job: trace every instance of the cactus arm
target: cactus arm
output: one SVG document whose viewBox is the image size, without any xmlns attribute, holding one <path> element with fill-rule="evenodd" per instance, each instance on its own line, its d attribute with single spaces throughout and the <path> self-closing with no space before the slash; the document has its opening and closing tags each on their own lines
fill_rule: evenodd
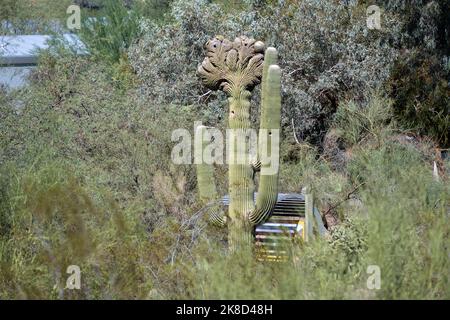
<svg viewBox="0 0 450 320">
<path fill-rule="evenodd" d="M 323 223 L 321 215 L 319 211 L 315 206 L 313 209 L 313 214 L 315 218 L 316 223 L 318 230 L 319 235 L 323 237 L 324 236 L 328 233 L 328 232 Z"/>
<path fill-rule="evenodd" d="M 313 195 L 310 189 L 308 187 L 305 193 L 305 235 L 304 239 L 306 243 L 307 242 L 311 240 L 313 240 L 314 236 L 313 231 L 313 226 L 314 222 L 313 218 L 314 204 Z"/>
<path fill-rule="evenodd" d="M 263 128 L 267 129 L 269 124 L 268 123 L 269 119 L 267 114 L 270 110 L 270 106 L 268 104 L 268 97 L 270 97 L 270 93 L 267 87 L 268 83 L 268 73 L 270 65 L 277 65 L 278 61 L 278 53 L 276 49 L 272 47 L 268 47 L 266 51 L 264 57 L 261 85 L 261 115 L 260 128 L 263 129 Z"/>
<path fill-rule="evenodd" d="M 226 222 L 226 218 L 224 213 L 218 205 L 210 203 L 218 199 L 216 187 L 214 179 L 213 166 L 202 161 L 202 156 L 204 148 L 207 142 L 203 138 L 204 130 L 208 130 L 206 126 L 198 126 L 196 129 L 195 135 L 201 139 L 201 146 L 200 150 L 196 150 L 196 155 L 195 153 L 196 161 L 197 182 L 200 201 L 203 205 L 208 205 L 207 210 L 207 214 L 211 223 L 218 226 L 224 226 Z"/>
<path fill-rule="evenodd" d="M 204 205 L 212 200 L 217 199 L 217 194 L 216 187 L 214 182 L 213 169 L 212 165 L 204 164 L 197 164 L 197 181 L 199 193 L 200 200 Z"/>
<path fill-rule="evenodd" d="M 276 170 L 269 170 L 273 163 L 260 163 L 261 171 L 259 189 L 256 201 L 256 206 L 249 216 L 249 219 L 252 224 L 259 224 L 269 217 L 276 203 L 278 195 L 278 174 L 279 148 L 277 140 L 272 146 L 272 139 L 279 139 L 279 134 L 281 119 L 281 69 L 275 64 L 277 61 L 277 52 L 275 48 L 268 48 L 266 52 L 264 65 L 262 82 L 261 111 L 261 121 L 259 137 L 260 137 L 260 147 L 267 148 L 267 155 L 273 160 L 277 161 Z M 263 143 L 263 139 L 266 139 L 267 143 Z M 262 159 L 260 154 L 259 159 Z"/>
<path fill-rule="evenodd" d="M 207 164 L 203 161 L 203 151 L 206 144 L 206 141 L 203 140 L 205 130 L 207 130 L 207 127 L 202 125 L 197 127 L 195 133 L 196 139 L 200 139 L 201 144 L 199 149 L 195 148 L 195 159 L 197 175 L 197 181 L 200 201 L 205 204 L 213 200 L 217 199 L 217 192 L 215 183 L 214 178 L 213 169 L 213 165 Z"/>
</svg>

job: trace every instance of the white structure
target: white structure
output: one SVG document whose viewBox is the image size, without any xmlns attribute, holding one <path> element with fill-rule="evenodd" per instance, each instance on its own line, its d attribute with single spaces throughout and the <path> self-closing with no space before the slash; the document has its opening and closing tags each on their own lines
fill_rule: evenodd
<svg viewBox="0 0 450 320">
<path fill-rule="evenodd" d="M 15 89 L 20 88 L 24 86 L 31 72 L 34 67 L 32 66 L 25 66 L 19 67 L 21 66 L 11 67 L 4 67 L 0 66 L 0 86 L 4 85 L 6 87 L 10 89 Z"/>
<path fill-rule="evenodd" d="M 433 161 L 433 179 L 437 182 L 439 182 L 440 178 L 439 180 L 439 174 L 437 166 L 436 161 Z"/>
<path fill-rule="evenodd" d="M 49 35 L 18 35 L 16 36 L 0 36 L 0 85 L 4 85 L 12 89 L 22 87 L 26 82 L 26 78 L 37 63 L 38 59 L 39 51 L 49 49 L 49 42 L 53 37 Z M 80 55 L 87 54 L 87 49 L 78 37 L 73 34 L 64 34 L 61 39 L 65 46 L 73 50 L 75 53 Z"/>
</svg>

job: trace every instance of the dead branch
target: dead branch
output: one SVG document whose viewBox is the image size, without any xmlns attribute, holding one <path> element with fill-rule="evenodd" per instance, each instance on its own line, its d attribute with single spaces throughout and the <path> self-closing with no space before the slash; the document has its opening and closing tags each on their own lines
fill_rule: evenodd
<svg viewBox="0 0 450 320">
<path fill-rule="evenodd" d="M 350 200 L 350 198 L 361 186 L 365 184 L 364 182 L 355 187 L 349 192 L 347 194 L 344 199 L 340 201 L 334 205 L 330 206 L 327 211 L 322 215 L 326 216 L 324 215 L 330 214 L 330 212 L 334 210 L 345 202 L 349 200 Z"/>
</svg>

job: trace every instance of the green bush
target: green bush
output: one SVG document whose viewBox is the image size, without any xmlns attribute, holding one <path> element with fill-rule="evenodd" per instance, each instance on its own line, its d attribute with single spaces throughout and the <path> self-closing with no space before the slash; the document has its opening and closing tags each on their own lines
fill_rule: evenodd
<svg viewBox="0 0 450 320">
<path fill-rule="evenodd" d="M 148 0 L 144 1 L 135 1 L 135 7 L 143 18 L 149 19 L 161 23 L 165 22 L 166 18 L 166 14 L 170 11 L 170 7 L 173 1 L 174 0 Z"/>
<path fill-rule="evenodd" d="M 430 166 L 424 166 L 422 156 L 417 149 L 394 142 L 385 141 L 380 147 L 366 147 L 356 152 L 350 164 L 351 179 L 360 179 L 365 182 L 357 191 L 362 204 L 358 207 L 342 204 L 346 214 L 341 224 L 331 229 L 329 238 L 306 245 L 297 244 L 290 248 L 293 260 L 283 263 L 257 262 L 248 254 L 227 256 L 222 249 L 207 245 L 209 251 L 200 250 L 188 269 L 188 295 L 181 298 L 212 299 L 370 299 L 447 299 L 449 295 L 449 276 L 447 271 L 450 265 L 448 258 L 449 250 L 447 242 L 450 230 L 447 219 L 449 189 L 447 184 L 433 181 Z M 367 270 L 369 266 L 379 266 L 381 273 L 381 289 L 372 291 L 367 286 L 370 274 Z M 325 172 L 315 170 L 315 177 L 320 180 Z"/>
<path fill-rule="evenodd" d="M 395 115 L 399 122 L 407 129 L 413 130 L 421 135 L 428 135 L 434 139 L 444 148 L 448 148 L 449 144 L 450 110 L 450 87 L 449 83 L 450 75 L 450 71 L 436 57 L 418 52 L 416 52 L 408 58 L 399 60 L 392 72 L 390 82 L 390 95 L 392 96 L 394 103 L 393 107 Z"/>
<path fill-rule="evenodd" d="M 91 53 L 99 57 L 108 59 L 112 62 L 118 62 L 120 58 L 126 54 L 126 51 L 139 34 L 139 21 L 140 17 L 138 11 L 133 9 L 129 11 L 122 0 L 112 0 L 105 2 L 104 6 L 96 18 L 83 19 L 82 29 L 80 34 L 82 39 L 87 45 Z"/>
<path fill-rule="evenodd" d="M 260 6 L 261 1 L 246 1 L 243 6 L 256 9 L 241 13 L 238 5 L 210 4 L 205 1 L 175 3 L 170 24 L 164 27 L 153 24 L 143 29 L 152 31 L 130 49 L 130 60 L 138 75 L 136 80 L 124 54 L 117 60 L 73 56 L 70 52 L 44 53 L 28 87 L 16 92 L 0 91 L 0 297 L 6 299 L 22 298 L 81 299 L 234 299 L 238 298 L 253 299 L 450 299 L 448 210 L 449 190 L 447 177 L 448 161 L 440 163 L 440 182 L 433 180 L 434 145 L 425 138 L 406 136 L 391 117 L 396 105 L 396 97 L 387 100 L 382 93 L 373 96 L 359 90 L 366 79 L 374 87 L 390 74 L 387 63 L 378 74 L 372 71 L 393 53 L 389 46 L 378 52 L 379 46 L 371 41 L 389 34 L 367 34 L 351 31 L 363 29 L 365 13 L 356 5 L 351 16 L 359 22 L 340 25 L 348 34 L 333 31 L 338 17 L 344 20 L 347 7 L 309 0 L 302 2 L 302 8 L 309 8 L 307 19 L 295 19 L 303 16 L 297 2 L 289 1 Z M 192 132 L 196 119 L 223 129 L 225 109 L 219 97 L 199 96 L 204 93 L 194 73 L 204 40 L 219 32 L 235 35 L 244 29 L 279 47 L 286 67 L 284 102 L 286 107 L 284 137 L 281 147 L 280 191 L 299 192 L 305 186 L 312 187 L 318 207 L 324 216 L 335 215 L 338 225 L 330 224 L 328 237 L 305 244 L 299 241 L 285 247 L 291 255 L 287 262 L 258 262 L 250 252 L 227 253 L 223 231 L 207 225 L 197 199 L 194 166 L 176 166 L 171 163 L 172 129 L 185 128 Z M 343 144 L 344 165 L 336 166 L 320 147 L 306 143 L 300 134 L 312 128 L 323 134 L 315 121 L 326 121 Z M 82 290 L 64 290 L 67 265 L 78 264 L 82 271 Z M 369 265 L 381 267 L 381 290 L 370 290 L 367 286 Z M 227 192 L 224 166 L 217 169 L 220 195 Z M 327 111 L 302 106 L 305 101 L 315 101 L 312 106 L 337 107 L 334 119 Z M 334 96 L 335 90 L 342 94 L 338 104 L 322 99 Z M 299 114 L 304 127 L 292 126 L 291 117 Z M 273 14 L 292 12 L 289 16 L 273 23 Z M 287 30 L 297 30 L 305 40 L 299 41 Z M 114 39 L 114 51 L 125 53 Z"/>
<path fill-rule="evenodd" d="M 140 261 L 146 260 L 145 247 L 146 240 L 145 230 L 130 211 L 120 211 L 113 199 L 106 197 L 94 200 L 87 189 L 81 186 L 79 180 L 66 173 L 73 170 L 60 162 L 47 161 L 24 170 L 16 168 L 7 172 L 3 171 L 1 175 L 3 193 L 7 200 L 2 199 L 2 205 L 9 204 L 9 210 L 3 206 L 1 210 L 1 218 L 7 216 L 9 223 L 9 231 L 0 237 L 0 273 L 2 274 L 0 296 L 10 299 L 54 299 L 145 298 L 151 288 L 150 274 L 142 268 Z M 78 265 L 82 271 L 82 290 L 64 290 L 68 276 L 66 270 L 69 265 Z"/>
<path fill-rule="evenodd" d="M 229 8 L 220 1 L 193 0 L 189 1 L 174 1 L 169 17 L 170 22 L 162 26 L 149 21 L 142 21 L 142 38 L 131 46 L 129 52 L 130 62 L 141 82 L 141 90 L 149 99 L 161 103 L 198 104 L 222 119 L 224 113 L 223 96 L 214 93 L 208 94 L 196 75 L 197 66 L 203 59 L 203 47 L 206 41 L 219 34 L 231 39 L 242 34 L 264 41 L 267 46 L 274 46 L 279 50 L 281 66 L 284 70 L 282 96 L 284 105 L 282 118 L 283 132 L 290 135 L 294 129 L 299 138 L 318 145 L 331 123 L 332 117 L 340 101 L 348 96 L 359 97 L 370 88 L 374 89 L 388 77 L 392 60 L 397 54 L 397 50 L 389 45 L 392 35 L 398 32 L 398 22 L 387 13 L 385 17 L 386 29 L 380 32 L 368 32 L 365 21 L 365 12 L 353 4 L 346 5 L 332 1 L 319 2 L 314 0 L 277 2 L 269 1 L 264 5 L 258 5 L 250 1 L 242 3 L 242 10 L 237 10 L 231 3 Z M 256 93 L 251 105 L 259 105 Z"/>
<path fill-rule="evenodd" d="M 393 132 L 388 129 L 393 126 L 392 121 L 392 101 L 383 97 L 379 94 L 374 94 L 369 98 L 367 103 L 362 105 L 352 101 L 340 104 L 334 117 L 333 124 L 338 134 L 344 141 L 348 148 L 365 140 L 374 139 L 378 141 Z"/>
<path fill-rule="evenodd" d="M 0 34 L 33 34 L 54 32 L 54 22 L 56 21 L 64 24 L 68 16 L 66 13 L 67 8 L 73 2 L 69 0 L 54 1 L 52 0 L 37 0 L 33 1 L 23 0 L 3 0 L 0 4 L 0 21 L 9 21 L 9 27 L 5 29 L 3 24 L 0 25 Z"/>
<path fill-rule="evenodd" d="M 73 298 L 145 298 L 150 291 L 152 282 L 142 264 L 146 257 L 158 261 L 156 257 L 164 251 L 156 248 L 150 253 L 146 247 L 152 247 L 147 232 L 169 221 L 187 219 L 185 207 L 192 203 L 193 175 L 188 167 L 184 172 L 171 168 L 170 157 L 171 130 L 182 124 L 185 118 L 190 125 L 187 106 L 181 115 L 178 107 L 167 106 L 157 114 L 145 100 L 139 100 L 131 88 L 126 96 L 109 77 L 109 67 L 90 58 L 82 58 L 69 55 L 56 56 L 45 53 L 41 58 L 39 67 L 32 77 L 32 87 L 9 95 L 3 94 L 0 114 L 2 118 L 0 163 L 1 173 L 1 213 L 0 218 L 2 234 L 2 275 L 8 274 L 0 296 L 11 298 L 72 298 L 60 289 L 65 283 L 65 269 L 69 263 L 82 267 L 84 288 Z M 56 260 L 52 262 L 45 259 L 46 247 L 39 246 L 31 255 L 28 248 L 48 241 Z M 81 252 L 63 251 L 84 239 L 89 242 Z M 13 108 L 20 99 L 22 107 L 18 113 Z M 14 241 L 20 241 L 24 246 L 14 248 Z M 81 238 L 71 234 L 69 230 L 76 230 Z M 42 211 L 42 220 L 34 217 Z M 186 197 L 174 202 L 180 194 Z"/>
</svg>

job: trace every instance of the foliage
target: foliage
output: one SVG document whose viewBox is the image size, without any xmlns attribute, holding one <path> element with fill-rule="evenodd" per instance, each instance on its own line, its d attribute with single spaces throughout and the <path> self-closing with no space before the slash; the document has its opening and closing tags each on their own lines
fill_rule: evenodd
<svg viewBox="0 0 450 320">
<path fill-rule="evenodd" d="M 269 3 L 263 6 L 253 6 L 247 3 L 247 8 L 239 12 L 225 10 L 219 5 L 200 0 L 190 2 L 180 1 L 175 2 L 172 9 L 173 22 L 162 27 L 147 21 L 143 25 L 143 38 L 131 47 L 129 54 L 131 63 L 143 83 L 141 91 L 151 99 L 165 103 L 169 101 L 186 104 L 203 103 L 213 113 L 223 115 L 223 105 L 219 102 L 222 98 L 204 91 L 195 74 L 196 66 L 202 59 L 203 52 L 202 48 L 208 39 L 217 34 L 230 38 L 244 34 L 263 41 L 270 46 L 274 46 L 279 50 L 281 66 L 284 71 L 283 80 L 283 99 L 285 106 L 282 120 L 284 128 L 291 132 L 292 119 L 298 137 L 317 143 L 324 134 L 340 99 L 351 94 L 356 95 L 376 86 L 379 82 L 388 77 L 389 66 L 396 53 L 388 44 L 391 39 L 396 23 L 388 17 L 387 22 L 391 32 L 370 32 L 366 29 L 364 13 L 355 6 L 338 5 L 329 1 L 321 2 L 313 1 Z M 166 87 L 174 87 L 176 91 L 166 91 Z M 252 105 L 259 105 L 255 98 Z M 274 20 L 274 15 L 280 18 Z"/>
<path fill-rule="evenodd" d="M 449 147 L 450 107 L 450 70 L 445 68 L 442 61 L 438 61 L 436 57 L 427 55 L 419 52 L 416 52 L 405 59 L 398 62 L 393 70 L 390 81 L 390 91 L 391 95 L 394 99 L 394 110 L 396 118 L 407 128 L 412 130 L 422 135 L 428 135 L 434 138 L 438 143 L 444 147 Z"/>
<path fill-rule="evenodd" d="M 2 200 L 2 204 L 9 204 L 9 207 L 2 206 L 1 215 L 3 227 L 6 219 L 8 228 L 2 231 L 0 251 L 0 271 L 2 275 L 0 295 L 4 298 L 36 299 L 41 298 L 75 299 L 122 298 L 128 297 L 144 298 L 151 287 L 150 274 L 142 268 L 141 262 L 146 258 L 145 241 L 145 229 L 136 221 L 136 217 L 119 209 L 112 198 L 94 200 L 86 189 L 74 178 L 67 175 L 70 168 L 59 161 L 36 165 L 35 170 L 24 172 L 15 168 L 10 171 L 2 170 L 2 189 L 7 200 Z M 83 290 L 65 290 L 67 274 L 66 270 L 69 265 L 78 265 L 82 270 Z"/>
<path fill-rule="evenodd" d="M 330 238 L 325 241 L 317 241 L 307 246 L 295 246 L 292 250 L 293 260 L 285 263 L 271 263 L 257 262 L 247 256 L 220 256 L 203 254 L 197 257 L 191 273 L 194 278 L 188 298 L 215 299 L 242 299 L 246 298 L 295 299 L 444 299 L 448 296 L 448 249 L 447 241 L 449 232 L 445 202 L 448 197 L 448 185 L 435 185 L 428 170 L 424 171 L 422 165 L 406 168 L 398 161 L 408 156 L 408 152 L 415 159 L 414 150 L 403 150 L 398 145 L 390 160 L 384 160 L 380 166 L 376 163 L 391 153 L 386 149 L 376 151 L 373 158 L 369 157 L 372 167 L 368 169 L 373 180 L 361 192 L 364 198 L 364 212 L 357 211 L 347 212 L 348 217 L 339 226 L 332 229 Z M 369 265 L 379 266 L 381 271 L 381 290 L 369 290 L 366 285 L 369 276 L 366 272 Z M 429 202 L 427 198 L 432 186 L 444 203 Z M 391 165 L 397 181 L 389 180 L 388 176 L 393 173 L 383 174 L 385 167 Z M 396 184 L 394 188 L 385 185 L 391 181 Z"/>
<path fill-rule="evenodd" d="M 202 59 L 202 47 L 213 35 L 220 34 L 228 38 L 244 34 L 276 47 L 280 53 L 280 65 L 284 71 L 283 80 L 283 104 L 289 107 L 283 109 L 282 122 L 285 134 L 295 132 L 298 139 L 319 145 L 332 123 L 333 115 L 341 102 L 351 98 L 359 106 L 367 93 L 384 85 L 391 75 L 391 70 L 401 53 L 400 62 L 405 60 L 405 48 L 416 48 L 422 51 L 430 50 L 420 45 L 423 41 L 438 48 L 445 47 L 446 43 L 442 36 L 449 19 L 445 19 L 445 1 L 418 2 L 417 8 L 388 1 L 382 5 L 382 30 L 368 30 L 366 24 L 366 6 L 362 3 L 337 3 L 333 1 L 319 1 L 315 0 L 274 2 L 268 1 L 244 2 L 242 10 L 230 9 L 208 1 L 174 1 L 171 14 L 172 22 L 160 27 L 149 21 L 143 23 L 143 36 L 129 51 L 131 63 L 142 83 L 141 91 L 151 99 L 162 103 L 173 102 L 185 104 L 201 104 L 223 119 L 222 97 L 203 90 L 195 74 L 196 66 Z M 433 53 L 438 60 L 443 60 L 445 51 L 437 50 Z M 440 125 L 438 135 L 442 135 L 444 130 Z M 252 105 L 259 105 L 255 97 Z M 169 92 L 166 87 L 177 88 Z M 411 26 L 419 21 L 421 25 Z"/>
<path fill-rule="evenodd" d="M 379 1 L 384 11 L 381 31 L 365 31 L 365 2 L 338 4 L 334 1 L 247 1 L 237 4 L 196 0 L 174 3 L 169 20 L 156 23 L 144 21 L 141 38 L 127 50 L 113 41 L 119 55 L 115 62 L 97 57 L 75 57 L 66 52 L 44 53 L 28 87 L 16 92 L 0 91 L 0 297 L 4 299 L 28 298 L 55 299 L 220 299 L 224 298 L 267 299 L 449 299 L 449 208 L 448 160 L 436 157 L 436 142 L 427 137 L 404 133 L 404 128 L 442 139 L 443 135 L 430 127 L 445 128 L 446 117 L 437 120 L 433 111 L 448 107 L 448 76 L 445 58 L 447 1 L 399 1 Z M 244 33 L 278 47 L 283 70 L 283 105 L 289 106 L 283 116 L 284 138 L 281 147 L 280 192 L 298 192 L 307 185 L 312 187 L 325 221 L 333 216 L 337 224 L 328 223 L 330 237 L 307 244 L 299 242 L 288 246 L 292 259 L 282 263 L 257 262 L 248 251 L 226 255 L 224 232 L 207 225 L 196 197 L 196 182 L 193 166 L 175 166 L 170 162 L 172 129 L 186 127 L 192 134 L 194 120 L 225 129 L 223 97 L 204 92 L 195 74 L 205 41 L 219 32 L 228 37 Z M 82 290 L 65 290 L 67 265 L 80 265 L 82 272 Z M 381 290 L 367 289 L 367 266 L 378 265 L 381 271 Z M 218 193 L 225 194 L 227 187 L 223 167 L 217 166 Z M 433 160 L 438 163 L 440 182 L 432 178 Z M 419 101 L 424 113 L 411 114 Z M 382 85 L 388 92 L 366 90 Z M 319 143 L 328 130 L 323 146 Z"/>
<path fill-rule="evenodd" d="M 105 3 L 98 17 L 87 19 L 83 19 L 83 23 L 81 31 L 81 36 L 92 53 L 102 58 L 108 59 L 112 62 L 118 62 L 121 56 L 123 56 L 127 49 L 137 37 L 139 33 L 139 16 L 137 10 L 129 10 L 122 0 L 112 0 Z"/>
<path fill-rule="evenodd" d="M 183 223 L 192 217 L 187 213 L 195 209 L 195 179 L 191 168 L 174 168 L 170 161 L 171 131 L 184 123 L 187 129 L 194 120 L 187 117 L 191 109 L 168 106 L 155 113 L 146 101 L 139 99 L 131 88 L 125 96 L 108 77 L 108 66 L 96 63 L 90 58 L 80 58 L 69 55 L 57 56 L 46 54 L 41 57 L 40 66 L 33 76 L 32 86 L 23 91 L 2 96 L 1 113 L 2 117 L 0 162 L 2 187 L 2 227 L 10 230 L 2 234 L 5 253 L 1 256 L 7 272 L 12 273 L 0 294 L 5 297 L 68 298 L 60 289 L 65 283 L 65 269 L 69 263 L 81 266 L 86 283 L 78 298 L 145 298 L 151 288 L 152 281 L 148 276 L 151 268 L 160 268 L 160 260 L 173 255 L 171 248 L 179 236 L 174 232 L 169 236 L 163 233 L 166 240 L 151 231 L 160 228 L 166 231 Z M 32 241 L 45 242 L 48 237 L 53 251 L 83 239 L 95 241 L 95 245 L 88 245 L 86 254 L 75 254 L 69 259 L 70 250 L 64 254 L 58 251 L 53 254 L 59 257 L 55 263 L 35 258 L 45 253 L 45 247 L 39 247 L 23 261 L 30 269 L 12 265 L 32 242 L 23 242 L 23 247 L 13 249 L 14 235 L 31 237 Z M 44 218 L 40 220 L 29 219 L 38 211 L 22 199 L 37 199 L 41 204 Z M 80 239 L 64 232 L 66 223 L 70 225 L 77 222 L 77 229 L 89 230 L 89 237 L 80 232 Z M 115 223 L 129 225 L 121 237 L 117 235 Z M 31 291 L 22 293 L 20 289 L 29 285 Z M 199 231 L 190 224 L 186 232 Z M 22 108 L 12 112 L 20 99 Z M 33 229 L 28 232 L 29 221 L 33 221 Z M 35 276 L 42 280 L 31 285 Z M 154 261 L 145 263 L 145 271 L 142 263 L 148 258 Z M 71 216 L 76 216 L 77 220 L 73 222 Z M 175 247 L 177 253 L 182 249 Z M 58 290 L 51 289 L 55 285 Z"/>
<path fill-rule="evenodd" d="M 68 7 L 72 2 L 68 0 L 55 1 L 51 0 L 37 0 L 33 1 L 25 0 L 3 0 L 0 4 L 0 33 L 3 34 L 30 34 L 54 32 L 58 22 L 63 21 L 67 18 L 66 11 Z M 7 20 L 9 24 L 5 24 Z"/>
<path fill-rule="evenodd" d="M 443 53 L 448 56 L 450 53 L 450 44 L 448 40 L 450 29 L 450 3 L 445 0 L 381 0 L 376 2 L 383 11 L 389 11 L 396 15 L 402 23 L 401 35 L 405 46 L 410 48 L 414 47 Z M 373 2 L 366 0 L 360 0 L 360 4 L 366 6 L 371 5 Z"/>
<path fill-rule="evenodd" d="M 171 3 L 172 5 L 173 0 L 147 0 L 145 1 L 135 1 L 135 8 L 139 13 L 143 17 L 161 23 L 165 21 L 166 17 L 165 16 L 170 9 Z"/>
<path fill-rule="evenodd" d="M 353 100 L 345 103 L 341 103 L 335 115 L 333 122 L 338 135 L 343 139 L 347 146 L 355 145 L 365 139 L 374 139 L 379 140 L 391 133 L 388 129 L 388 125 L 392 120 L 392 103 L 389 99 L 383 98 L 379 95 L 373 95 L 367 103 L 359 106 Z"/>
</svg>

